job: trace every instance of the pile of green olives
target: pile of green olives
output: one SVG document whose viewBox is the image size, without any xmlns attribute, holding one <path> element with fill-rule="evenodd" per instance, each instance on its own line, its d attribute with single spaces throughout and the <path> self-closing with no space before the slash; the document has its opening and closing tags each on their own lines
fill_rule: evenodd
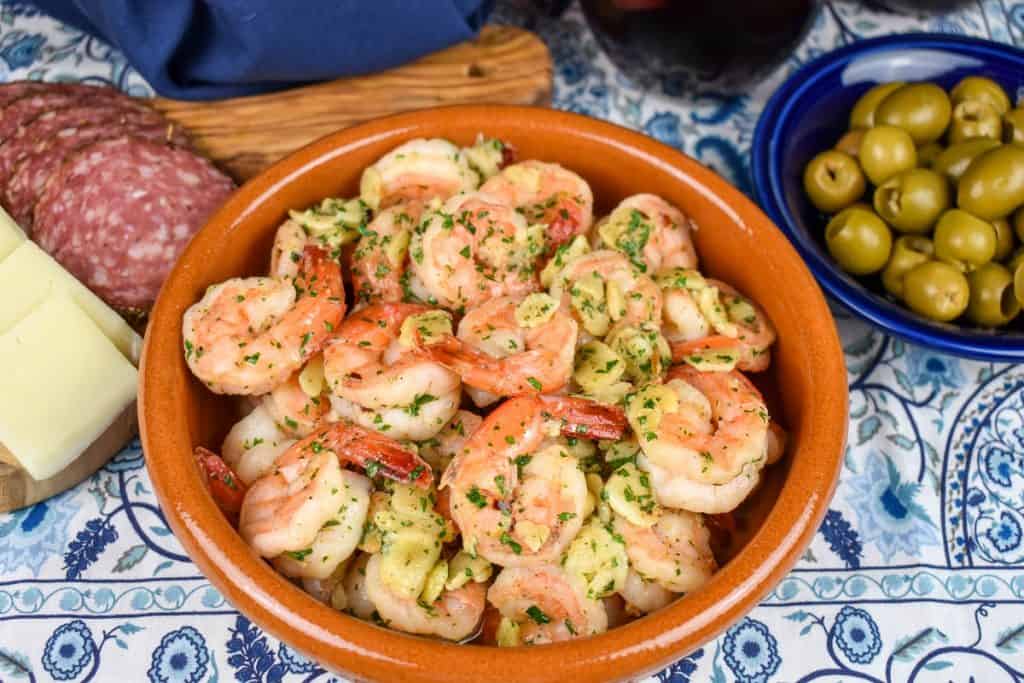
<svg viewBox="0 0 1024 683">
<path fill-rule="evenodd" d="M 1024 245 L 1024 204 L 1024 106 L 1015 108 L 1001 85 L 983 76 L 968 76 L 947 92 L 934 83 L 884 83 L 867 90 L 850 112 L 849 129 L 832 148 L 815 156 L 804 169 L 803 186 L 813 206 L 829 216 L 824 237 L 830 254 L 844 271 L 857 276 L 878 276 L 885 291 L 923 317 L 944 322 L 960 319 L 980 327 L 1006 326 L 1020 313 L 1024 298 Z"/>
</svg>

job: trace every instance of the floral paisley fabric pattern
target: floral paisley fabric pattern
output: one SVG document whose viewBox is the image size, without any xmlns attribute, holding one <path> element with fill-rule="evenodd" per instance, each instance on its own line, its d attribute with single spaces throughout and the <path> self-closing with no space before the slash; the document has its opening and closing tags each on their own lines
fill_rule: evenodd
<svg viewBox="0 0 1024 683">
<path fill-rule="evenodd" d="M 1024 368 L 960 360 L 882 336 L 835 307 L 846 354 L 850 392 L 849 443 L 838 489 L 818 534 L 796 568 L 745 619 L 647 681 L 736 683 L 868 681 L 878 683 L 995 683 L 1024 682 Z M 0 515 L 0 681 L 262 682 L 339 680 L 238 614 L 186 557 L 160 514 L 137 442 L 129 445 L 94 476 L 66 494 L 13 514 Z M 818 54 L 854 40 L 889 33 L 923 30 L 963 33 L 1024 46 L 1024 0 L 965 0 L 953 13 L 925 16 L 895 15 L 861 0 L 825 0 L 809 34 L 786 64 L 746 93 L 718 93 L 682 77 L 641 84 L 628 82 L 606 59 L 575 6 L 559 19 L 537 16 L 529 0 L 502 0 L 493 21 L 529 26 L 547 42 L 555 62 L 555 106 L 628 125 L 700 159 L 749 193 L 748 150 L 758 114 L 771 92 L 792 70 Z M 116 50 L 39 14 L 31 5 L 0 0 L 0 80 L 27 78 L 107 82 L 139 96 L 150 90 Z"/>
</svg>

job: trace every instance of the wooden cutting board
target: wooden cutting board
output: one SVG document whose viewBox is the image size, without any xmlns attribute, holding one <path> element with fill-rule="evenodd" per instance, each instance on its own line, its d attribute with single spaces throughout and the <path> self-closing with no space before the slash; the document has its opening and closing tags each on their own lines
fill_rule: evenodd
<svg viewBox="0 0 1024 683">
<path fill-rule="evenodd" d="M 550 102 L 552 83 L 551 59 L 545 45 L 533 33 L 513 27 L 487 26 L 476 39 L 438 52 L 404 66 L 372 75 L 337 80 L 271 94 L 205 102 L 191 102 L 157 98 L 152 102 L 159 111 L 191 132 L 196 148 L 241 182 L 248 179 L 287 154 L 331 132 L 362 122 L 397 112 L 455 103 L 494 103 L 544 105 Z"/>
</svg>

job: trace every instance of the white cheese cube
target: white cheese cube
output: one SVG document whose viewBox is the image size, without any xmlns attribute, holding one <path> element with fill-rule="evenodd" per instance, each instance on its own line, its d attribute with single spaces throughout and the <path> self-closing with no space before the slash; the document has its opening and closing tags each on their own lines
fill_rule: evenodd
<svg viewBox="0 0 1024 683">
<path fill-rule="evenodd" d="M 63 292 L 72 298 L 75 302 L 128 360 L 137 365 L 141 348 L 141 340 L 138 334 L 113 310 L 31 241 L 24 241 L 0 263 L 0 334 L 10 328 L 46 299 L 53 292 Z"/>
<path fill-rule="evenodd" d="M 35 480 L 43 480 L 55 475 L 65 468 L 108 428 L 111 423 L 136 399 L 137 371 L 67 293 L 56 290 L 10 329 L 0 335 L 0 374 L 3 378 L 0 393 L 0 441 Z"/>
<path fill-rule="evenodd" d="M 7 213 L 0 207 L 0 261 L 2 261 L 22 243 L 27 239 L 26 235 Z"/>
</svg>

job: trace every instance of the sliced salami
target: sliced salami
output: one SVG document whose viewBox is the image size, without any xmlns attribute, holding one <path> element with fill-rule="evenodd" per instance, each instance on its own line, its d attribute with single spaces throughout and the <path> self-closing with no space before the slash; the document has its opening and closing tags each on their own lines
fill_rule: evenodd
<svg viewBox="0 0 1024 683">
<path fill-rule="evenodd" d="M 150 308 L 164 279 L 191 237 L 234 190 L 234 183 L 207 161 L 188 150 L 135 137 L 124 137 L 90 144 L 73 154 L 47 183 L 35 209 L 35 240 L 67 269 L 111 305 L 124 311 L 141 311 Z"/>
<path fill-rule="evenodd" d="M 123 129 L 126 124 L 157 125 L 166 124 L 166 120 L 156 111 L 140 103 L 123 104 L 100 98 L 87 100 L 83 103 L 44 112 L 21 127 L 0 145 L 0 192 L 18 163 L 38 144 L 67 127 L 88 124 L 102 124 Z"/>
<path fill-rule="evenodd" d="M 34 92 L 39 92 L 49 88 L 53 85 L 37 81 L 27 81 L 23 80 L 0 84 L 0 108 L 4 107 L 15 100 Z"/>
<path fill-rule="evenodd" d="M 105 100 L 133 104 L 135 100 L 112 88 L 67 84 L 49 84 L 43 89 L 31 90 L 23 96 L 9 102 L 4 106 L 0 120 L 0 142 L 5 141 L 17 132 L 22 127 L 46 111 L 92 100 Z"/>
<path fill-rule="evenodd" d="M 38 142 L 20 161 L 12 172 L 5 187 L 0 188 L 5 206 L 13 218 L 26 230 L 31 232 L 34 208 L 41 193 L 51 175 L 57 172 L 66 157 L 76 150 L 93 142 L 131 135 L 158 142 L 168 142 L 181 146 L 188 147 L 188 140 L 181 128 L 165 122 L 152 125 L 127 122 L 121 126 L 103 125 L 69 126 Z"/>
</svg>

